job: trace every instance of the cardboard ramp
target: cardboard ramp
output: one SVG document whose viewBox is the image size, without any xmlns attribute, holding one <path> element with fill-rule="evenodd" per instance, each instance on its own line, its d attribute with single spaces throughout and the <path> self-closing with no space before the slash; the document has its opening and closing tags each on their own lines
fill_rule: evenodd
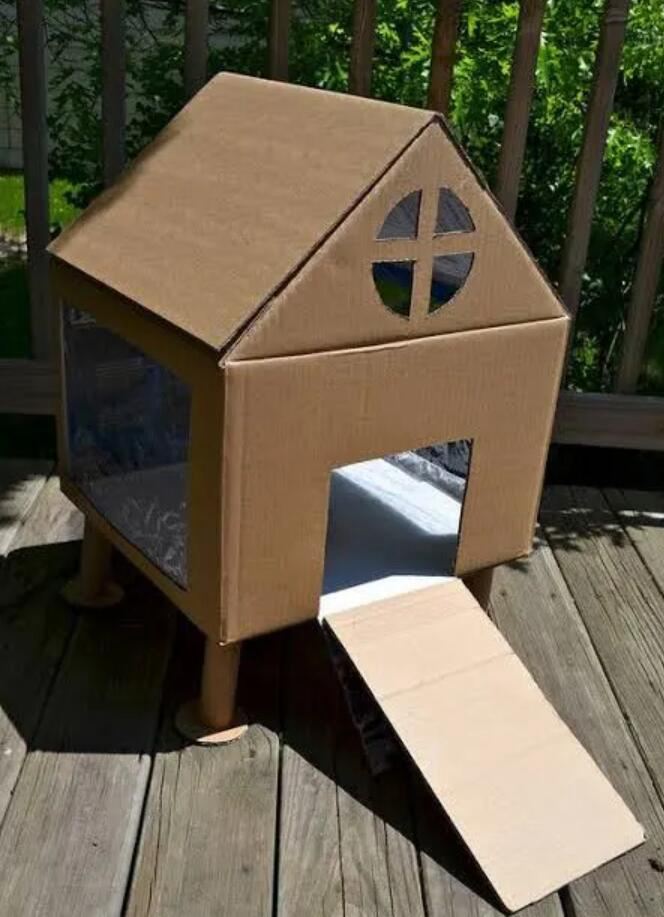
<svg viewBox="0 0 664 917">
<path fill-rule="evenodd" d="M 373 592 L 367 586 L 322 598 L 321 617 L 345 650 L 504 905 L 511 910 L 520 909 L 643 842 L 643 830 L 616 792 L 540 691 L 529 673 L 459 579 L 393 578 Z"/>
</svg>

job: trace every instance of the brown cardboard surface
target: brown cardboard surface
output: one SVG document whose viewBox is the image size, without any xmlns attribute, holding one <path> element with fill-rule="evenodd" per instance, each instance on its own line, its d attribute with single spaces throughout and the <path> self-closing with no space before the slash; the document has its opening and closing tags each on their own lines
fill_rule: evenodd
<svg viewBox="0 0 664 917">
<path fill-rule="evenodd" d="M 644 832 L 616 792 L 541 693 L 528 672 L 462 583 L 458 580 L 409 592 L 350 610 L 330 614 L 325 621 L 349 655 L 412 758 L 505 905 L 511 910 L 522 908 L 642 842 Z"/>
<path fill-rule="evenodd" d="M 380 346 L 300 356 L 225 363 L 226 390 L 222 480 L 222 640 L 237 640 L 316 616 L 323 569 L 330 471 L 338 466 L 443 441 L 473 438 L 473 449 L 455 571 L 459 576 L 522 555 L 530 549 L 568 325 L 566 317 L 438 336 Z"/>
<path fill-rule="evenodd" d="M 211 81 L 174 119 L 110 190 L 101 195 L 50 247 L 55 256 L 216 349 L 221 349 L 272 292 L 297 268 L 434 116 L 422 110 L 224 73 Z"/>
<path fill-rule="evenodd" d="M 335 349 L 564 316 L 563 306 L 487 190 L 480 183 L 439 121 L 429 125 L 288 285 L 262 311 L 232 350 L 233 360 Z M 374 261 L 416 260 L 412 312 L 408 319 L 385 308 L 374 286 L 371 268 Z M 475 259 L 466 283 L 450 302 L 431 315 L 427 313 L 432 255 L 472 251 Z M 404 196 L 421 188 L 423 192 L 417 240 L 377 241 L 376 236 L 388 212 Z M 467 206 L 475 225 L 475 231 L 449 233 L 433 238 L 439 188 L 451 188 Z"/>
</svg>

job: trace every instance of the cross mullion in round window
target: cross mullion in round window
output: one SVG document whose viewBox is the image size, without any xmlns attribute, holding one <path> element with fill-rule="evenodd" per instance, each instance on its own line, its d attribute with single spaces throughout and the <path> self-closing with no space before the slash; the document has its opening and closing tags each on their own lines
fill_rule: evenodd
<svg viewBox="0 0 664 917">
<path fill-rule="evenodd" d="M 417 259 L 417 244 L 423 191 L 416 190 L 403 197 L 389 212 L 376 236 L 377 242 L 396 241 L 413 244 L 413 257 L 396 260 L 380 260 L 373 263 L 372 270 L 375 287 L 383 303 L 389 310 L 402 317 L 409 318 L 411 314 L 414 270 Z M 474 253 L 462 252 L 433 254 L 430 265 L 423 265 L 424 270 L 429 269 L 431 277 L 428 309 L 429 315 L 449 302 L 466 282 L 474 261 Z M 468 210 L 455 193 L 448 188 L 439 188 L 433 241 L 449 235 L 474 232 L 475 226 Z"/>
</svg>

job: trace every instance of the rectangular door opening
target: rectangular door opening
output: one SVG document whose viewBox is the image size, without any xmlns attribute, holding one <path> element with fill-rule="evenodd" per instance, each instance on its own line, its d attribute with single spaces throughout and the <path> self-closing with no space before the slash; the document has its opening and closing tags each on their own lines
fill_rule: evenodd
<svg viewBox="0 0 664 917">
<path fill-rule="evenodd" d="M 343 466 L 333 470 L 331 476 L 326 549 L 322 596 L 371 585 L 412 577 L 453 577 L 472 451 L 472 440 L 464 439 L 429 446 Z"/>
</svg>

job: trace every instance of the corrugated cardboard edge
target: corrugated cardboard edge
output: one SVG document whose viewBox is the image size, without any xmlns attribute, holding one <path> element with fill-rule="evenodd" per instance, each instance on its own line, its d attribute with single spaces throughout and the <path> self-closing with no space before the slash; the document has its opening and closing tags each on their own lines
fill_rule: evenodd
<svg viewBox="0 0 664 917">
<path fill-rule="evenodd" d="M 224 483 L 222 489 L 222 613 L 224 618 L 222 633 L 224 640 L 236 641 L 315 617 L 319 592 L 314 595 L 311 577 L 307 579 L 308 602 L 300 602 L 297 613 L 287 619 L 280 610 L 258 624 L 248 611 L 246 595 L 242 609 L 238 603 L 237 583 L 242 577 L 241 538 L 236 528 L 239 518 L 246 515 L 244 503 L 248 497 L 240 491 L 246 483 L 247 459 L 242 463 L 247 446 L 244 422 L 246 408 L 238 408 L 245 400 L 245 387 L 254 369 L 286 368 L 294 360 L 297 366 L 328 359 L 343 360 L 348 357 L 358 358 L 365 352 L 374 356 L 424 344 L 429 349 L 442 342 L 448 348 L 454 346 L 454 335 L 448 334 L 388 343 L 365 348 L 353 348 L 285 357 L 264 358 L 252 361 L 230 361 L 223 366 L 226 377 L 226 427 L 224 433 Z M 544 431 L 550 431 L 557 398 L 554 391 L 568 325 L 567 317 L 556 317 L 498 327 L 459 332 L 465 341 L 478 341 L 486 335 L 507 334 L 529 335 L 543 332 L 542 344 L 550 355 L 559 354 L 546 377 L 546 405 L 542 399 L 539 421 L 542 431 L 536 454 L 531 463 L 538 478 L 528 490 L 528 513 L 521 515 L 523 535 L 507 548 L 489 550 L 484 546 L 480 563 L 476 550 L 468 547 L 467 523 L 469 503 L 464 508 L 456 575 L 464 576 L 488 565 L 492 566 L 527 554 L 531 549 L 542 477 L 548 446 Z M 474 475 L 472 466 L 466 501 L 472 496 Z M 472 429 L 453 431 L 466 436 L 473 436 Z M 283 479 L 274 484 L 278 490 L 284 489 Z M 261 581 L 255 570 L 252 574 L 254 583 Z M 369 453 L 358 453 L 357 461 Z"/>
<path fill-rule="evenodd" d="M 187 497 L 189 509 L 187 532 L 187 549 L 189 580 L 186 588 L 180 587 L 101 515 L 69 476 L 67 421 L 64 405 L 64 371 L 60 364 L 61 403 L 57 420 L 59 469 L 63 491 L 138 568 L 150 579 L 203 631 L 216 639 L 219 627 L 220 559 L 218 551 L 221 525 L 221 446 L 223 439 L 223 371 L 218 365 L 213 351 L 197 339 L 175 331 L 169 323 L 154 316 L 77 269 L 55 258 L 50 263 L 54 306 L 58 310 L 57 333 L 61 335 L 60 304 L 64 302 L 90 312 L 104 327 L 123 337 L 150 357 L 167 367 L 189 386 L 192 397 L 190 419 L 190 458 L 187 473 Z"/>
<path fill-rule="evenodd" d="M 373 191 L 380 181 L 385 178 L 403 156 L 432 124 L 438 125 L 482 191 L 486 195 L 489 206 L 493 208 L 504 223 L 504 231 L 512 235 L 525 255 L 528 263 L 544 286 L 544 292 L 558 308 L 558 314 L 529 320 L 549 320 L 553 318 L 569 318 L 569 313 L 553 284 L 539 264 L 526 242 L 510 220 L 500 202 L 493 193 L 485 177 L 473 163 L 457 139 L 449 123 L 442 114 L 432 112 L 430 120 L 421 128 L 356 200 L 353 204 L 308 253 L 306 258 L 273 290 L 257 308 L 254 314 L 220 352 L 220 363 L 257 358 L 252 356 L 245 357 L 235 352 L 240 343 L 264 317 L 278 297 L 285 292 L 293 281 L 324 245 L 336 233 L 343 230 L 343 226 Z M 398 343 L 400 338 L 373 344 L 365 343 L 357 346 L 377 346 Z M 268 358 L 286 354 L 267 354 L 259 358 Z M 470 329 L 457 329 L 446 333 L 451 334 Z M 317 353 L 328 352 L 329 348 L 322 347 Z M 515 322 L 513 324 L 524 324 L 528 322 Z"/>
<path fill-rule="evenodd" d="M 471 172 L 494 206 L 504 219 L 509 229 L 520 244 L 527 257 L 531 262 L 549 292 L 560 308 L 560 315 L 570 318 L 571 314 L 551 281 L 537 260 L 529 247 L 516 227 L 511 221 L 501 203 L 492 191 L 485 176 L 473 163 L 461 145 L 449 123 L 442 114 L 437 114 L 437 120 L 441 128 L 457 151 L 464 163 Z"/>
<path fill-rule="evenodd" d="M 343 213 L 339 218 L 307 253 L 305 257 L 283 279 L 264 299 L 256 308 L 253 314 L 237 332 L 220 350 L 220 362 L 224 363 L 233 358 L 233 351 L 246 334 L 250 332 L 254 325 L 269 308 L 276 298 L 283 293 L 330 237 L 339 230 L 352 214 L 371 193 L 381 179 L 388 174 L 395 164 L 426 130 L 431 124 L 435 123 L 440 116 L 433 112 L 427 112 L 425 109 L 424 114 L 430 114 L 429 118 L 392 159 L 386 164 L 384 168 Z"/>
<path fill-rule="evenodd" d="M 357 195 L 351 204 L 338 215 L 312 247 L 302 252 L 300 258 L 283 278 L 257 302 L 246 317 L 227 338 L 214 346 L 195 334 L 144 306 L 121 291 L 70 263 L 65 255 L 60 253 L 70 232 L 86 218 L 87 209 L 49 245 L 47 250 L 52 258 L 57 258 L 63 265 L 78 270 L 91 280 L 107 288 L 127 302 L 132 302 L 151 318 L 164 322 L 176 331 L 188 336 L 214 351 L 221 357 L 233 347 L 235 343 L 266 305 L 278 295 L 301 270 L 323 243 L 346 219 L 357 206 L 371 191 L 375 185 L 417 138 L 438 117 L 436 113 L 426 110 L 411 109 L 421 115 L 421 125 L 415 129 L 406 143 L 383 166 Z M 163 129 L 123 172 L 123 176 L 135 166 L 139 166 L 142 159 L 148 156 L 172 122 Z M 91 207 L 99 208 L 106 199 L 113 196 L 115 185 L 97 195 Z M 326 92 L 315 88 L 292 85 L 289 89 L 305 92 Z M 245 78 L 238 74 L 221 72 L 212 79 L 233 78 Z M 374 99 L 365 99 L 366 104 L 393 105 Z M 343 93 L 325 93 L 329 95 L 343 95 Z M 186 110 L 186 105 L 176 117 Z"/>
<path fill-rule="evenodd" d="M 491 623 L 498 640 L 509 651 L 506 655 L 517 661 L 523 673 L 523 681 L 541 698 L 541 710 L 558 721 L 566 741 L 573 750 L 578 749 L 585 764 L 593 765 L 607 805 L 611 798 L 614 812 L 620 812 L 621 830 L 619 841 L 617 827 L 612 843 L 603 850 L 584 848 L 582 857 L 578 852 L 576 867 L 569 862 L 564 869 L 558 864 L 556 877 L 545 880 L 540 876 L 538 889 L 527 891 L 523 884 L 520 891 L 498 886 L 489 874 L 485 873 L 498 897 L 510 911 L 515 911 L 541 900 L 568 882 L 576 879 L 613 860 L 640 845 L 645 839 L 644 829 L 636 820 L 625 802 L 537 685 L 529 671 L 496 626 Z M 437 584 L 428 583 L 424 581 L 410 589 L 400 590 L 386 597 L 367 601 L 363 599 L 357 604 L 330 610 L 319 615 L 321 625 L 332 633 L 348 655 L 369 692 L 374 696 L 372 687 L 365 679 L 367 673 L 363 665 L 354 659 L 352 649 L 347 645 L 349 638 L 352 645 L 355 628 L 371 624 L 371 619 L 384 619 L 385 615 L 392 617 L 411 596 L 418 595 L 426 601 L 430 595 L 433 601 L 449 595 L 451 601 L 467 602 L 468 610 L 488 621 L 485 615 L 459 580 Z M 398 689 L 393 685 L 382 701 L 376 698 L 378 704 L 383 708 L 385 700 L 406 695 L 430 684 L 429 680 L 421 681 L 417 680 L 412 688 L 404 687 Z M 489 660 L 500 662 L 500 656 L 490 656 L 456 670 L 452 669 L 444 677 L 465 676 L 475 670 L 481 670 Z M 417 760 L 389 714 L 384 710 L 385 715 L 393 727 L 403 749 L 417 767 Z M 472 848 L 472 841 L 450 813 L 455 827 L 463 841 L 484 872 L 483 867 Z M 448 811 L 445 799 L 430 788 L 444 809 Z M 586 821 L 583 827 L 587 833 L 592 826 Z M 454 790 L 446 792 L 454 798 Z M 373 667 L 369 658 L 369 671 Z M 389 683 L 389 666 L 386 670 Z M 475 822 L 474 832 L 479 831 Z M 582 867 L 578 860 L 585 861 Z"/>
</svg>

